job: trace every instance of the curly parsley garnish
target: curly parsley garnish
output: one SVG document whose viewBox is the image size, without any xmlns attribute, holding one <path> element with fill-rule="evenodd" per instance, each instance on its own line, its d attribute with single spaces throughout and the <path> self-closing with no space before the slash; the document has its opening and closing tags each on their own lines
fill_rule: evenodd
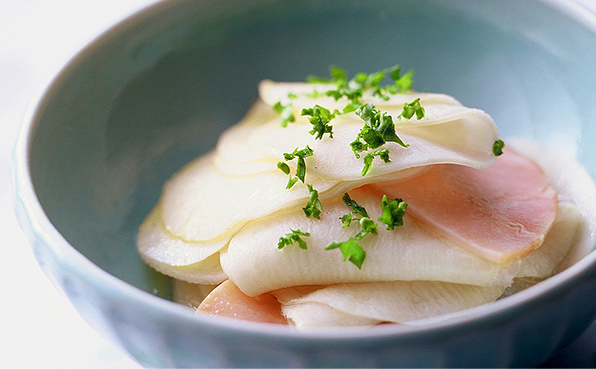
<svg viewBox="0 0 596 369">
<path fill-rule="evenodd" d="M 333 241 L 324 249 L 329 250 L 339 248 L 343 256 L 344 261 L 348 260 L 361 269 L 363 263 L 366 256 L 366 253 L 358 242 L 360 240 L 369 234 L 377 234 L 376 227 L 377 229 L 378 224 L 368 217 L 358 218 L 361 229 L 359 233 L 345 241 Z"/>
<path fill-rule="evenodd" d="M 348 193 L 345 193 L 342 198 L 342 199 L 344 203 L 345 204 L 352 209 L 352 212 L 350 213 L 346 216 L 343 217 L 345 217 L 349 216 L 349 221 L 346 222 L 342 216 L 342 221 L 344 225 L 345 226 L 349 225 L 352 219 L 352 214 L 357 214 L 363 217 L 369 217 L 367 212 L 365 208 L 357 203 L 356 201 L 352 200 Z"/>
<path fill-rule="evenodd" d="M 381 201 L 382 207 L 382 216 L 378 218 L 379 221 L 385 223 L 387 226 L 386 230 L 393 230 L 397 226 L 403 225 L 403 217 L 408 204 L 399 198 L 393 200 L 389 202 L 386 195 L 384 195 Z"/>
<path fill-rule="evenodd" d="M 303 210 L 307 218 L 313 217 L 320 220 L 320 215 L 322 211 L 322 207 L 320 201 L 318 197 L 318 191 L 313 188 L 311 184 L 306 184 L 309 191 L 309 201 Z"/>
<path fill-rule="evenodd" d="M 496 140 L 493 144 L 492 149 L 494 156 L 499 156 L 503 154 L 503 149 L 505 145 L 504 141 L 500 140 Z"/>
<path fill-rule="evenodd" d="M 389 114 L 378 109 L 372 104 L 363 104 L 362 99 L 366 93 L 386 101 L 390 99 L 390 95 L 412 91 L 412 74 L 411 70 L 401 76 L 401 68 L 397 66 L 369 74 L 359 73 L 349 80 L 344 70 L 337 67 L 330 67 L 330 79 L 315 77 L 308 77 L 309 83 L 334 85 L 323 93 L 315 91 L 306 95 L 314 98 L 325 96 L 333 97 L 337 101 L 344 98 L 348 101 L 342 110 L 330 110 L 318 104 L 302 110 L 301 115 L 307 117 L 313 128 L 308 132 L 317 140 L 322 140 L 327 133 L 329 139 L 333 139 L 333 127 L 331 123 L 337 116 L 352 113 L 356 114 L 365 123 L 350 146 L 356 158 L 360 159 L 364 152 L 362 177 L 368 173 L 376 156 L 385 163 L 390 163 L 389 150 L 381 147 L 391 141 L 405 148 L 410 147 L 397 135 L 394 120 Z M 345 241 L 332 241 L 324 248 L 327 250 L 340 249 L 344 261 L 349 261 L 361 269 L 367 253 L 358 242 L 370 234 L 377 235 L 378 223 L 369 217 L 366 209 L 353 200 L 345 193 L 342 200 L 352 210 L 341 217 L 342 227 L 347 227 L 358 221 L 360 231 Z M 320 219 L 322 209 L 317 190 L 310 184 L 305 183 L 306 169 L 305 158 L 313 155 L 314 151 L 307 145 L 303 150 L 296 149 L 291 153 L 284 153 L 285 161 L 297 159 L 296 172 L 292 177 L 290 167 L 284 162 L 278 162 L 277 167 L 290 177 L 286 188 L 291 189 L 298 181 L 306 184 L 309 192 L 309 201 L 303 209 L 306 217 Z M 389 201 L 385 194 L 381 200 L 381 215 L 377 220 L 386 225 L 386 230 L 390 231 L 404 224 L 403 218 L 408 204 L 399 198 Z M 401 113 L 395 119 L 411 119 L 415 117 L 419 120 L 425 117 L 425 110 L 420 101 L 419 97 L 403 105 Z M 307 245 L 302 237 L 310 237 L 309 233 L 297 229 L 279 238 L 278 248 L 281 249 L 288 245 L 297 244 L 299 248 L 306 249 Z M 279 114 L 283 128 L 296 120 L 292 103 L 285 105 L 279 102 L 273 105 L 273 110 Z M 495 157 L 503 154 L 504 143 L 501 139 L 493 143 L 492 150 Z M 385 86 L 380 85 L 388 73 L 393 83 Z M 296 95 L 289 93 L 287 98 L 294 99 Z"/>
<path fill-rule="evenodd" d="M 305 158 L 313 155 L 314 151 L 307 145 L 304 149 L 298 150 L 298 147 L 291 153 L 285 153 L 283 154 L 285 161 L 290 161 L 297 158 L 296 173 L 294 178 L 290 173 L 290 167 L 286 163 L 282 162 L 277 162 L 277 168 L 281 170 L 285 174 L 290 176 L 287 184 L 286 189 L 292 188 L 297 182 L 299 180 L 303 183 L 305 182 L 306 170 L 306 165 Z"/>
<path fill-rule="evenodd" d="M 376 149 L 388 142 L 395 142 L 404 147 L 408 147 L 397 135 L 395 131 L 395 126 L 391 117 L 386 113 L 380 111 L 371 104 L 367 104 L 357 109 L 355 113 L 366 123 L 360 131 L 356 139 L 350 145 L 356 157 L 359 158 L 361 152 L 372 149 Z"/>
<path fill-rule="evenodd" d="M 282 128 L 283 127 L 287 127 L 287 123 L 290 122 L 295 122 L 295 117 L 293 111 L 293 106 L 290 104 L 286 105 L 282 105 L 279 101 L 272 106 L 273 110 L 280 115 Z"/>
<path fill-rule="evenodd" d="M 384 100 L 389 100 L 390 95 L 411 91 L 413 71 L 409 71 L 402 76 L 400 66 L 385 69 L 371 74 L 361 73 L 356 74 L 351 80 L 347 78 L 345 70 L 334 66 L 330 70 L 330 80 L 318 77 L 309 77 L 307 82 L 314 83 L 335 85 L 335 88 L 327 90 L 324 95 L 332 97 L 336 100 L 346 98 L 348 102 L 342 111 L 336 110 L 332 111 L 320 105 L 303 109 L 301 113 L 302 116 L 309 116 L 309 122 L 314 126 L 309 133 L 319 140 L 326 134 L 333 139 L 333 128 L 330 123 L 338 115 L 354 113 L 364 121 L 365 125 L 351 144 L 352 149 L 356 157 L 360 159 L 360 153 L 370 150 L 375 150 L 388 142 L 394 142 L 404 147 L 408 147 L 396 134 L 393 118 L 385 112 L 381 112 L 371 104 L 362 104 L 362 98 L 367 92 Z M 418 119 L 422 119 L 425 113 L 424 109 L 420 104 L 420 99 L 418 98 L 410 103 L 406 103 L 397 119 L 411 119 L 414 115 Z M 272 107 L 281 116 L 281 124 L 285 127 L 287 123 L 295 121 L 292 104 L 284 105 L 279 102 Z M 374 157 L 379 155 L 385 163 L 389 162 L 388 151 L 377 151 L 365 156 L 363 176 L 369 171 Z M 388 72 L 393 83 L 382 87 L 381 83 L 386 77 Z M 316 91 L 308 95 L 312 97 L 317 97 L 323 94 Z M 290 98 L 296 98 L 292 93 Z"/>
<path fill-rule="evenodd" d="M 303 249 L 307 249 L 307 244 L 301 237 L 310 237 L 310 234 L 306 232 L 302 232 L 301 230 L 291 230 L 291 233 L 286 234 L 286 235 L 279 238 L 278 245 L 278 249 L 281 249 L 288 245 L 292 244 L 297 243 L 299 248 Z"/>
<path fill-rule="evenodd" d="M 374 157 L 380 157 L 381 160 L 386 163 L 390 162 L 388 149 L 381 149 L 383 150 L 379 150 L 371 152 L 366 155 L 363 160 L 364 164 L 364 166 L 361 172 L 362 176 L 366 175 L 370 168 L 371 168 Z"/>
<path fill-rule="evenodd" d="M 389 95 L 394 94 L 411 91 L 413 71 L 409 71 L 405 74 L 401 76 L 401 68 L 397 66 L 369 74 L 363 73 L 357 73 L 352 79 L 348 80 L 345 70 L 335 66 L 331 66 L 330 71 L 331 79 L 310 76 L 307 80 L 309 83 L 326 84 L 333 84 L 337 87 L 324 93 L 338 100 L 343 97 L 345 97 L 352 102 L 359 104 L 361 98 L 366 91 L 371 91 L 373 96 L 377 96 L 385 100 L 389 100 Z M 380 86 L 387 73 L 390 73 L 390 77 L 393 81 L 393 85 Z"/>
<path fill-rule="evenodd" d="M 303 109 L 301 115 L 304 116 L 310 116 L 309 121 L 313 126 L 313 129 L 309 133 L 315 136 L 315 139 L 322 139 L 324 134 L 329 134 L 329 138 L 333 138 L 332 126 L 328 124 L 339 113 L 338 111 L 332 112 L 325 108 L 319 105 L 315 105 L 313 108 L 307 109 Z"/>
<path fill-rule="evenodd" d="M 346 241 L 340 242 L 335 241 L 329 244 L 325 249 L 328 250 L 339 248 L 343 256 L 344 261 L 348 260 L 361 269 L 363 263 L 366 256 L 366 252 L 363 249 L 358 243 L 358 240 L 353 237 Z"/>
<path fill-rule="evenodd" d="M 329 250 L 339 248 L 343 256 L 344 261 L 348 260 L 361 269 L 366 256 L 366 252 L 358 242 L 369 234 L 376 235 L 378 224 L 369 217 L 366 209 L 351 198 L 348 193 L 345 193 L 342 199 L 345 204 L 351 208 L 351 212 L 341 217 L 343 227 L 348 227 L 355 221 L 359 222 L 361 230 L 355 235 L 344 241 L 333 241 L 324 249 Z M 387 225 L 386 230 L 393 230 L 395 227 L 403 225 L 403 218 L 407 204 L 400 199 L 396 199 L 389 202 L 385 194 L 381 200 L 382 216 L 377 220 Z"/>
<path fill-rule="evenodd" d="M 398 117 L 399 119 L 403 118 L 410 119 L 415 115 L 418 120 L 422 119 L 425 115 L 425 110 L 420 104 L 420 98 L 416 98 L 415 100 L 410 103 L 406 103 L 403 105 L 402 112 Z"/>
</svg>

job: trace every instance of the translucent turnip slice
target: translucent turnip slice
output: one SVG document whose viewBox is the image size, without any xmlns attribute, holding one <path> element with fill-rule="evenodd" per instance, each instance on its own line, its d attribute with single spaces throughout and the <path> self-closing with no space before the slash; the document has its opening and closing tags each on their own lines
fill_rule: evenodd
<svg viewBox="0 0 596 369">
<path fill-rule="evenodd" d="M 319 309 L 327 316 L 332 316 L 333 308 L 341 318 L 346 313 L 357 317 L 352 324 L 357 325 L 360 319 L 369 319 L 379 322 L 387 322 L 404 323 L 441 316 L 451 316 L 455 313 L 496 300 L 505 290 L 505 286 L 487 287 L 428 281 L 393 281 L 395 282 L 345 284 L 328 286 L 293 298 L 287 299 L 283 290 L 274 293 L 283 305 L 283 312 L 293 324 L 299 327 L 310 327 L 314 317 L 319 314 Z"/>
<path fill-rule="evenodd" d="M 332 111 L 336 109 L 342 111 L 349 101 L 345 96 L 338 100 L 329 96 L 325 96 L 326 92 L 337 87 L 332 84 L 313 84 L 301 82 L 277 82 L 269 80 L 264 80 L 259 85 L 259 96 L 267 105 L 272 106 L 278 102 L 285 106 L 291 104 L 294 109 L 294 113 L 297 118 L 299 117 L 303 108 L 311 108 L 316 104 L 323 106 Z M 411 103 L 415 98 L 420 98 L 421 105 L 439 104 L 452 105 L 461 105 L 456 99 L 449 95 L 434 93 L 409 92 L 390 95 L 388 101 L 369 94 L 365 94 L 362 99 L 362 103 L 371 103 L 380 108 L 395 106 L 401 107 L 406 103 Z M 288 97 L 291 93 L 292 98 Z"/>
<path fill-rule="evenodd" d="M 215 284 L 219 283 L 227 278 L 220 265 L 218 251 L 226 245 L 229 239 L 219 239 L 207 242 L 195 242 L 179 238 L 167 230 L 161 215 L 161 209 L 158 205 L 144 221 L 140 227 L 137 239 L 137 248 L 142 258 L 146 263 L 164 274 L 183 280 L 196 283 Z"/>
<path fill-rule="evenodd" d="M 343 228 L 340 218 L 351 210 L 337 197 L 334 201 L 324 202 L 325 214 L 318 220 L 307 219 L 300 209 L 272 217 L 265 218 L 248 224 L 232 238 L 227 249 L 221 252 L 222 267 L 231 280 L 246 294 L 253 296 L 266 292 L 296 285 L 320 285 L 342 283 L 405 280 L 435 280 L 482 285 L 508 285 L 517 270 L 517 263 L 502 265 L 488 260 L 445 238 L 406 214 L 403 226 L 390 231 L 385 230 L 382 223 L 378 228 L 378 235 L 368 235 L 359 242 L 366 252 L 366 259 L 360 270 L 350 262 L 344 262 L 340 250 L 325 250 L 326 246 L 333 241 L 347 240 L 359 232 L 358 222 L 354 222 L 348 227 Z M 372 185 L 352 190 L 349 196 L 367 209 L 372 219 L 380 218 L 382 194 Z M 310 237 L 304 237 L 308 248 L 304 250 L 294 245 L 289 245 L 280 250 L 276 247 L 278 239 L 293 229 L 310 233 Z"/>
</svg>

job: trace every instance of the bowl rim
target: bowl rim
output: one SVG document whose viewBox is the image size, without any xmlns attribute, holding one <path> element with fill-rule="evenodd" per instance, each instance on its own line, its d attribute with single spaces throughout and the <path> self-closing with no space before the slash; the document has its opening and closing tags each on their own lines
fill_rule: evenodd
<svg viewBox="0 0 596 369">
<path fill-rule="evenodd" d="M 290 339 L 294 341 L 324 341 L 329 340 L 349 342 L 390 337 L 408 337 L 449 332 L 480 325 L 482 321 L 506 321 L 511 315 L 524 310 L 535 303 L 555 298 L 583 278 L 585 273 L 596 270 L 596 251 L 592 251 L 567 269 L 531 287 L 506 298 L 466 310 L 466 314 L 424 325 L 409 325 L 387 324 L 364 329 L 360 327 L 343 327 L 301 330 L 279 325 L 242 321 L 230 318 L 195 314 L 189 308 L 153 295 L 112 275 L 91 261 L 68 242 L 53 225 L 37 197 L 30 173 L 30 144 L 44 106 L 52 99 L 52 92 L 58 88 L 71 71 L 104 43 L 132 25 L 165 9 L 188 0 L 165 1 L 158 1 L 133 11 L 97 35 L 61 67 L 59 73 L 35 95 L 26 111 L 13 149 L 11 170 L 15 204 L 24 210 L 24 214 L 17 214 L 21 227 L 30 229 L 29 238 L 34 237 L 43 242 L 59 265 L 73 275 L 118 300 L 127 301 L 141 308 L 149 307 L 169 319 L 175 319 L 193 327 L 208 326 L 219 329 L 222 333 L 231 332 L 263 335 L 275 339 Z M 548 6 L 596 33 L 596 15 L 572 0 L 534 0 Z"/>
<path fill-rule="evenodd" d="M 538 2 L 542 2 L 548 6 L 574 20 L 583 26 L 589 29 L 596 34 L 596 7 L 594 7 L 595 12 L 575 0 L 537 0 Z"/>
</svg>

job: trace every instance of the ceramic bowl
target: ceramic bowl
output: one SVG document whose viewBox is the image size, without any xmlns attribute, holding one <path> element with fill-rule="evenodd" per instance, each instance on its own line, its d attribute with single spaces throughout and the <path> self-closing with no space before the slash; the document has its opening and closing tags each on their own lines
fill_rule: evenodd
<svg viewBox="0 0 596 369">
<path fill-rule="evenodd" d="M 189 309 L 168 300 L 167 280 L 147 268 L 137 255 L 134 239 L 138 226 L 156 202 L 165 180 L 189 161 L 212 148 L 222 130 L 238 121 L 257 95 L 257 83 L 263 79 L 303 81 L 308 74 L 326 75 L 332 63 L 350 71 L 374 71 L 397 64 L 416 71 L 414 88 L 453 95 L 465 105 L 480 108 L 492 115 L 504 136 L 517 135 L 564 148 L 575 155 L 593 176 L 596 170 L 596 24 L 594 15 L 571 3 L 554 1 L 464 1 L 460 0 L 382 1 L 297 0 L 209 1 L 172 0 L 157 3 L 133 15 L 98 37 L 66 65 L 48 88 L 24 126 L 15 150 L 16 205 L 19 219 L 46 274 L 62 289 L 87 321 L 142 364 L 150 366 L 364 367 L 535 366 L 581 333 L 596 317 L 596 252 L 589 255 L 569 269 L 536 286 L 488 306 L 478 307 L 457 320 L 418 327 L 384 325 L 369 330 L 333 329 L 323 332 L 296 332 L 285 328 L 195 315 Z"/>
</svg>

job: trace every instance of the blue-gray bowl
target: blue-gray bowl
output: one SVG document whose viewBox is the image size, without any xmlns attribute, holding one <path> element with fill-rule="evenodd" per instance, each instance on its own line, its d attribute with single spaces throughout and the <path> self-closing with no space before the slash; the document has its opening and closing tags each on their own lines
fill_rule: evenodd
<svg viewBox="0 0 596 369">
<path fill-rule="evenodd" d="M 490 112 L 504 136 L 516 135 L 558 146 L 574 154 L 593 176 L 596 172 L 596 16 L 571 3 L 556 1 L 379 0 L 217 1 L 176 0 L 160 2 L 136 14 L 101 35 L 74 58 L 53 81 L 23 127 L 15 151 L 16 206 L 21 225 L 29 237 L 43 270 L 68 296 L 86 320 L 146 366 L 318 366 L 396 366 L 401 367 L 536 366 L 580 334 L 596 318 L 596 253 L 592 253 L 569 269 L 528 290 L 471 311 L 465 318 L 419 327 L 384 325 L 369 330 L 333 329 L 322 333 L 296 332 L 280 327 L 194 315 L 190 310 L 167 300 L 167 281 L 147 268 L 137 255 L 134 239 L 138 225 L 157 201 L 163 182 L 184 164 L 213 147 L 219 132 L 239 120 L 257 94 L 256 85 L 261 79 L 302 80 L 309 74 L 326 75 L 329 64 L 336 64 L 350 71 L 373 71 L 396 64 L 416 70 L 415 89 L 452 94 L 463 103 Z"/>
</svg>

